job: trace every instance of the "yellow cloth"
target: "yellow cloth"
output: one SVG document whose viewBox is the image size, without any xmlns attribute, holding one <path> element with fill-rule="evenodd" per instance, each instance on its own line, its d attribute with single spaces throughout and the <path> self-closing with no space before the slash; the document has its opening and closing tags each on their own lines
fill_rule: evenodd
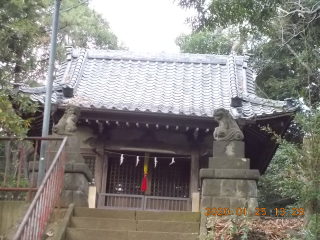
<svg viewBox="0 0 320 240">
<path fill-rule="evenodd" d="M 145 158 L 144 161 L 144 174 L 147 174 L 148 172 L 148 168 L 149 158 Z"/>
</svg>

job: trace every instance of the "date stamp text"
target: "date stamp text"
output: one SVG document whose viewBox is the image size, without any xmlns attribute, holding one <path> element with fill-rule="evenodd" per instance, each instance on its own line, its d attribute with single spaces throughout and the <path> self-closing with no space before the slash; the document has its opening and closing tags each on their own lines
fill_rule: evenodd
<svg viewBox="0 0 320 240">
<path fill-rule="evenodd" d="M 206 216 L 227 216 L 231 215 L 244 216 L 267 216 L 267 209 L 265 208 L 257 208 L 255 209 L 255 213 L 250 213 L 249 215 L 247 208 L 237 208 L 233 214 L 230 208 L 206 208 Z M 302 208 L 288 208 L 290 209 L 282 208 L 275 208 L 273 209 L 272 210 L 272 215 L 279 216 L 303 216 L 304 214 L 304 209 Z"/>
</svg>

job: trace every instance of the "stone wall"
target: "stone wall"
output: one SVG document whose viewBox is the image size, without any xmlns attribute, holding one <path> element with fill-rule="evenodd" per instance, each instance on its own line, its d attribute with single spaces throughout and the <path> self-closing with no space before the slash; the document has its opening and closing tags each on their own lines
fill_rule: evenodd
<svg viewBox="0 0 320 240">
<path fill-rule="evenodd" d="M 12 239 L 13 235 L 16 233 L 17 229 L 20 224 L 30 205 L 31 204 L 26 202 L 20 201 L 0 201 L 0 236 L 4 236 L 8 238 L 8 239 Z"/>
</svg>

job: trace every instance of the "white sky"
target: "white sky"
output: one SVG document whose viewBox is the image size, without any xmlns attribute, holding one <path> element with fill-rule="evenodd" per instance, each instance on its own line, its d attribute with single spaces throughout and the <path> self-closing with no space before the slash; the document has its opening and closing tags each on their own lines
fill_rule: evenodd
<svg viewBox="0 0 320 240">
<path fill-rule="evenodd" d="M 192 16 L 192 12 L 183 10 L 174 3 L 173 0 L 92 0 L 91 6 L 105 17 L 110 24 L 112 31 L 116 34 L 120 41 L 124 42 L 130 51 L 139 52 L 150 52 L 154 53 L 158 52 L 177 53 L 179 52 L 179 47 L 175 45 L 174 39 L 182 33 L 189 33 L 190 31 L 189 27 L 185 23 L 186 18 Z"/>
</svg>

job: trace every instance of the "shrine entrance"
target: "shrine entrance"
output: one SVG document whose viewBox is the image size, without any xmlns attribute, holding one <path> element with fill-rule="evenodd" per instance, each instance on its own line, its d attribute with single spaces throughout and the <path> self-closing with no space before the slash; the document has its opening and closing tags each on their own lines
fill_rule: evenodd
<svg viewBox="0 0 320 240">
<path fill-rule="evenodd" d="M 171 211 L 190 211 L 190 200 L 189 196 L 190 176 L 190 157 L 180 158 L 175 158 L 173 163 L 171 158 L 157 158 L 157 163 L 155 167 L 154 158 L 151 154 L 148 158 L 147 190 L 143 193 L 141 189 L 144 173 L 144 165 L 147 157 L 140 157 L 138 164 L 136 156 L 130 156 L 126 155 L 120 165 L 120 157 L 108 157 L 108 169 L 106 187 L 105 193 L 101 193 L 99 197 L 104 198 L 103 205 L 98 207 L 103 208 L 128 209 Z"/>
</svg>

